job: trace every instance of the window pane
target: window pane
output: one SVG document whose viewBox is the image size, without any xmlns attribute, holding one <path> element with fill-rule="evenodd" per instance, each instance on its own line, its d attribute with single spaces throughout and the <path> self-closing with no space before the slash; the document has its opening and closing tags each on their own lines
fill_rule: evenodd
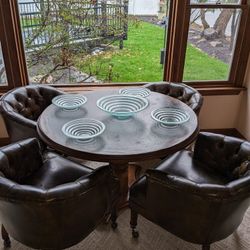
<svg viewBox="0 0 250 250">
<path fill-rule="evenodd" d="M 22 32 L 25 45 L 27 63 L 30 80 L 32 82 L 61 84 L 93 82 L 97 83 L 110 82 L 131 82 L 160 81 L 163 77 L 163 65 L 159 63 L 164 56 L 165 32 L 168 21 L 166 14 L 169 0 L 163 0 L 159 2 L 155 1 L 148 1 L 151 7 L 143 1 L 112 0 L 59 0 L 55 1 L 41 0 L 18 0 Z M 138 19 L 137 15 L 145 16 Z"/>
<path fill-rule="evenodd" d="M 191 2 L 190 0 L 191 4 L 203 3 L 214 4 L 240 4 L 241 2 L 241 0 L 191 0 Z"/>
<path fill-rule="evenodd" d="M 1 42 L 0 44 L 0 86 L 3 85 L 7 85 L 7 81 L 4 62 L 2 51 Z"/>
<path fill-rule="evenodd" d="M 234 52 L 234 45 L 237 37 L 237 33 L 241 14 L 241 9 L 191 9 L 191 17 L 189 29 L 188 44 L 186 54 L 186 58 L 184 72 L 184 80 L 228 80 L 232 60 Z"/>
</svg>

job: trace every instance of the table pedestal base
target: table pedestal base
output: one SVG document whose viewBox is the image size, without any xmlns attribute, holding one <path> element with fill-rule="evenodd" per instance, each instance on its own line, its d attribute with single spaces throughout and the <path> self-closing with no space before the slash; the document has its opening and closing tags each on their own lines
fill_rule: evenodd
<svg viewBox="0 0 250 250">
<path fill-rule="evenodd" d="M 139 171 L 141 167 L 135 164 L 130 164 L 127 162 L 111 162 L 110 165 L 113 171 L 114 175 L 115 176 L 119 179 L 120 185 L 120 196 L 118 204 L 118 208 L 121 209 L 128 206 L 129 191 L 129 187 L 135 182 L 139 175 Z"/>
</svg>

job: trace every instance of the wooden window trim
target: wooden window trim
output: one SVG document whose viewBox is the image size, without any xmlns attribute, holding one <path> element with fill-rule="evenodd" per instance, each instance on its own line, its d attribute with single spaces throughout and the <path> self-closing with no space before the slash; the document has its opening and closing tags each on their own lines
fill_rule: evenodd
<svg viewBox="0 0 250 250">
<path fill-rule="evenodd" d="M 3 56 L 8 84 L 0 87 L 0 91 L 7 91 L 15 87 L 27 85 L 28 81 L 28 75 L 26 66 L 25 55 L 22 39 L 19 16 L 18 15 L 18 10 L 17 1 L 0 0 L 0 39 L 2 47 L 3 52 Z"/>
</svg>

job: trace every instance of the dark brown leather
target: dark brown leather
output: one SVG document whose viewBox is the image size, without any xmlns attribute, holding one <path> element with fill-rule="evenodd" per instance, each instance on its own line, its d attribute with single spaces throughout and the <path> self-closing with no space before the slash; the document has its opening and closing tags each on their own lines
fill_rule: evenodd
<svg viewBox="0 0 250 250">
<path fill-rule="evenodd" d="M 145 176 L 144 176 L 131 187 L 130 194 L 130 206 L 132 210 L 137 212 L 153 222 L 164 228 L 168 231 L 185 240 L 190 242 L 204 245 L 208 245 L 216 241 L 224 239 L 234 232 L 240 224 L 247 209 L 250 203 L 250 175 L 248 171 L 245 176 L 236 178 L 232 174 L 234 170 L 250 157 L 250 143 L 246 141 L 226 136 L 209 133 L 200 133 L 195 146 L 194 153 L 184 150 L 173 155 L 165 159 L 154 169 L 148 170 Z"/>
<path fill-rule="evenodd" d="M 56 89 L 52 87 L 44 85 L 31 85 L 23 87 L 17 88 L 10 91 L 0 98 L 0 111 L 3 116 L 11 142 L 15 142 L 24 139 L 34 137 L 39 138 L 36 130 L 37 120 L 42 112 L 46 108 L 50 105 L 53 98 L 58 95 L 63 94 L 63 92 Z"/>
<path fill-rule="evenodd" d="M 112 175 L 112 171 L 109 166 L 105 166 L 93 171 L 85 166 L 74 163 L 55 154 L 43 155 L 40 153 L 38 140 L 34 138 L 10 145 L 0 149 L 0 219 L 10 236 L 22 243 L 30 247 L 40 249 L 62 249 L 76 244 L 86 237 L 89 233 L 93 231 L 96 227 L 111 210 L 119 185 Z"/>
<path fill-rule="evenodd" d="M 199 92 L 193 88 L 189 86 L 182 83 L 174 83 L 162 82 L 158 82 L 156 83 L 151 83 L 144 85 L 144 86 L 152 91 L 164 94 L 172 97 L 178 99 L 186 104 L 195 111 L 198 116 L 203 103 L 203 98 Z"/>
</svg>

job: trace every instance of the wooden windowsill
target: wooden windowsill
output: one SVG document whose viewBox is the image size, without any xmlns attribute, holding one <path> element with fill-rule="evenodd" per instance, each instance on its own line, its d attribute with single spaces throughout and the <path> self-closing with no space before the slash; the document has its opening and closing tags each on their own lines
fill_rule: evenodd
<svg viewBox="0 0 250 250">
<path fill-rule="evenodd" d="M 64 85 L 66 86 L 60 85 L 52 85 L 63 91 L 68 92 L 93 91 L 96 90 L 107 90 L 113 88 L 114 90 L 114 88 L 118 89 L 124 87 L 142 86 L 148 83 L 113 83 L 111 84 L 88 84 L 80 86 L 81 85 Z M 207 87 L 209 86 L 204 87 L 200 86 L 191 86 L 196 89 L 204 96 L 228 95 L 237 95 L 241 92 L 246 90 L 246 88 L 244 87 L 227 87 L 229 86 L 221 87 L 216 86 Z M 6 92 L 0 90 L 0 96 L 1 96 Z"/>
<path fill-rule="evenodd" d="M 116 88 L 120 88 L 128 86 L 142 86 L 147 83 L 136 83 L 138 84 L 131 83 L 127 83 L 119 84 L 121 83 L 117 84 L 105 84 L 101 85 L 93 84 L 94 85 L 89 84 L 85 86 L 67 86 L 63 87 L 62 85 L 57 87 L 60 88 L 58 89 L 68 92 L 90 91 L 98 90 Z M 238 95 L 241 91 L 245 91 L 247 89 L 243 87 L 199 87 L 191 86 L 193 87 L 199 91 L 203 96 L 227 95 Z"/>
<path fill-rule="evenodd" d="M 200 87 L 196 87 L 197 90 L 204 96 L 208 96 L 225 95 L 236 95 L 241 94 L 239 93 L 246 90 L 246 88 L 244 87 L 208 87 L 204 88 Z"/>
</svg>

